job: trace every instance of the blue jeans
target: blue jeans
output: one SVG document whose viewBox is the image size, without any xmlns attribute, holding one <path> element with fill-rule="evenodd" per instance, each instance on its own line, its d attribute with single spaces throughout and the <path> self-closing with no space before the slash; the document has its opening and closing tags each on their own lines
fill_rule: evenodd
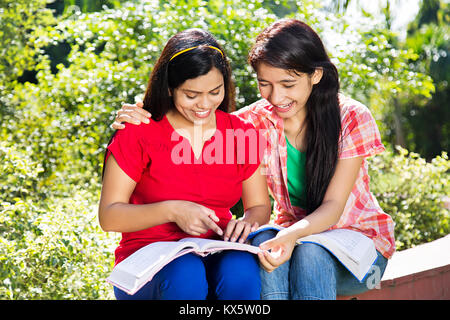
<svg viewBox="0 0 450 320">
<path fill-rule="evenodd" d="M 256 256 L 247 252 L 228 250 L 202 257 L 192 253 L 179 257 L 168 264 L 156 274 L 154 278 L 132 296 L 114 286 L 115 297 L 119 300 L 203 300 L 207 299 L 218 300 L 259 300 L 261 285 L 259 273 L 259 264 Z"/>
<path fill-rule="evenodd" d="M 319 245 L 311 243 L 304 243 L 296 246 L 289 261 L 288 261 L 270 273 L 261 268 L 260 270 L 261 280 L 261 299 L 266 300 L 335 300 L 337 295 L 353 295 L 361 293 L 373 288 L 380 282 L 387 264 L 387 259 L 377 251 L 378 257 L 376 262 L 364 280 L 360 282 L 326 249 Z M 263 242 L 274 237 L 277 232 L 270 230 L 259 233 L 252 241 L 252 244 L 258 246 Z"/>
</svg>

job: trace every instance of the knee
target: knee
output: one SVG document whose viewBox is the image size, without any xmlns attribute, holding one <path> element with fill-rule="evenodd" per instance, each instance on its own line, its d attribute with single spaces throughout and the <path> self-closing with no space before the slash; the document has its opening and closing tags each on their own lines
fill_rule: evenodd
<svg viewBox="0 0 450 320">
<path fill-rule="evenodd" d="M 257 259 L 255 255 L 246 252 L 238 251 L 229 251 L 225 253 L 224 257 L 221 262 L 219 269 L 225 278 L 236 279 L 236 283 L 241 283 L 247 281 L 259 281 L 259 264 Z"/>
<path fill-rule="evenodd" d="M 330 267 L 334 266 L 334 259 L 330 252 L 326 249 L 319 245 L 312 243 L 303 243 L 303 244 L 296 246 L 292 256 L 291 261 L 300 268 L 306 267 L 310 270 L 316 270 L 319 272 L 328 266 Z"/>
<path fill-rule="evenodd" d="M 250 299 L 254 300 L 260 297 L 261 284 L 259 270 L 259 264 L 257 258 L 252 254 L 246 252 L 236 251 L 230 251 L 225 253 L 225 255 L 220 264 L 217 274 L 218 278 L 215 282 L 217 282 L 216 287 L 216 292 L 219 299 L 232 299 L 237 300 L 241 299 L 245 300 Z"/>
<path fill-rule="evenodd" d="M 262 243 L 268 240 L 274 238 L 277 233 L 277 231 L 271 230 L 267 230 L 259 233 L 251 240 L 251 244 L 255 246 L 259 246 Z"/>
<path fill-rule="evenodd" d="M 336 260 L 327 250 L 319 245 L 311 243 L 304 243 L 297 246 L 293 253 L 291 260 L 291 267 L 289 276 L 290 280 L 291 295 L 292 299 L 325 299 L 327 300 L 336 298 Z"/>
<path fill-rule="evenodd" d="M 205 268 L 201 258 L 193 254 L 188 254 L 174 260 L 159 272 L 158 296 L 162 299 L 176 300 L 180 299 L 187 300 L 202 300 L 206 299 L 208 291 L 208 284 L 206 278 Z"/>
</svg>

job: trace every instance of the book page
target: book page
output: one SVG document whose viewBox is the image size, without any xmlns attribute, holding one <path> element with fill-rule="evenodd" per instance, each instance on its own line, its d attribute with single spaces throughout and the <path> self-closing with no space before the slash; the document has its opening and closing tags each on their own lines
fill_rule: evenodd
<svg viewBox="0 0 450 320">
<path fill-rule="evenodd" d="M 138 278 L 140 277 L 148 271 L 164 261 L 171 259 L 179 251 L 183 248 L 195 246 L 191 243 L 191 244 L 180 242 L 168 242 L 158 242 L 150 244 L 140 249 L 121 262 L 115 267 L 123 271 L 134 275 Z"/>
<path fill-rule="evenodd" d="M 353 261 L 360 261 L 371 247 L 374 246 L 373 241 L 359 232 L 351 230 L 345 229 L 335 229 L 333 230 L 325 231 L 319 234 L 312 235 L 304 238 L 299 239 L 302 241 L 306 241 L 309 239 L 313 240 L 314 238 L 318 238 L 322 237 L 334 241 Z M 325 245 L 327 243 L 322 243 Z"/>
<path fill-rule="evenodd" d="M 207 239 L 197 238 L 186 238 L 178 241 L 183 242 L 185 241 L 192 242 L 197 244 L 201 251 L 208 252 L 219 251 L 221 250 L 232 249 L 251 252 L 254 253 L 261 251 L 258 247 L 247 244 L 242 244 L 242 243 L 226 241 L 218 240 Z"/>
</svg>

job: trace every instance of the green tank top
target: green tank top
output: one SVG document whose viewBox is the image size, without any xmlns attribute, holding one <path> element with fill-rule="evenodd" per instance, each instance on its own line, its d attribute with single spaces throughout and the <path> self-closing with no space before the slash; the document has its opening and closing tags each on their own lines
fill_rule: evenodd
<svg viewBox="0 0 450 320">
<path fill-rule="evenodd" d="M 286 137 L 287 147 L 287 169 L 288 175 L 287 179 L 288 183 L 288 190 L 291 203 L 293 206 L 297 206 L 302 208 L 306 208 L 306 178 L 305 173 L 306 153 L 301 152 L 291 145 Z"/>
</svg>

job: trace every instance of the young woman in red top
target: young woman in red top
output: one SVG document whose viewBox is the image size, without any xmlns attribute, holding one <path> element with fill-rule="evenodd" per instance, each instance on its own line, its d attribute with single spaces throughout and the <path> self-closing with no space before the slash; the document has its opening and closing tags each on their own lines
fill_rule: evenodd
<svg viewBox="0 0 450 320">
<path fill-rule="evenodd" d="M 227 112 L 234 109 L 234 92 L 229 65 L 224 51 L 209 33 L 198 29 L 189 29 L 174 36 L 169 40 L 151 74 L 144 100 L 144 108 L 152 113 L 154 121 L 140 126 L 129 124 L 122 130 L 116 132 L 108 146 L 105 159 L 103 184 L 99 208 L 99 222 L 105 231 L 122 232 L 122 239 L 115 252 L 116 264 L 143 246 L 156 241 L 175 241 L 187 237 L 218 238 L 243 242 L 250 231 L 269 221 L 270 205 L 265 178 L 259 170 L 260 160 L 251 153 L 252 143 L 260 148 L 260 138 L 248 133 L 245 145 L 238 146 L 235 135 L 228 132 L 237 130 L 246 133 L 256 130 L 251 124 Z M 114 287 L 116 298 L 123 299 L 260 299 L 260 281 L 257 257 L 247 252 L 226 251 L 206 257 L 189 254 L 172 261 L 165 267 L 148 283 L 134 295 L 129 295 Z M 233 220 L 229 209 L 242 198 L 245 209 L 244 218 Z"/>
</svg>

